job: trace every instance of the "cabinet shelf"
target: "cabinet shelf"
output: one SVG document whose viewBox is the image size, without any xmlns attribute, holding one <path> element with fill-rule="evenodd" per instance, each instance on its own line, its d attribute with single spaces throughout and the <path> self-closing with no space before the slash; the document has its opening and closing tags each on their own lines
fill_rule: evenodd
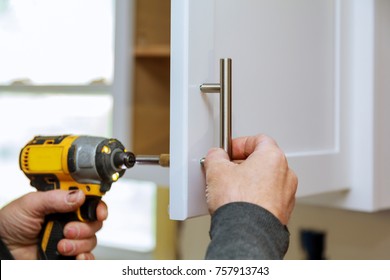
<svg viewBox="0 0 390 280">
<path fill-rule="evenodd" d="M 168 45 L 152 45 L 148 46 L 136 46 L 134 50 L 134 56 L 137 58 L 154 58 L 152 57 L 161 58 L 169 58 L 170 56 L 170 46 Z"/>
</svg>

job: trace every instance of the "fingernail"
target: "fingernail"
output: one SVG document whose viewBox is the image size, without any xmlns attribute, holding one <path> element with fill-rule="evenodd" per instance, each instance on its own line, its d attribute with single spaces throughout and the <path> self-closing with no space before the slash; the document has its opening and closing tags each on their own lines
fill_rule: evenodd
<svg viewBox="0 0 390 280">
<path fill-rule="evenodd" d="M 75 250 L 75 246 L 73 242 L 69 241 L 68 242 L 64 242 L 63 245 L 63 253 L 69 255 L 71 255 Z"/>
<path fill-rule="evenodd" d="M 67 195 L 65 199 L 66 203 L 70 205 L 73 205 L 79 201 L 81 192 L 79 191 L 81 190 L 72 190 L 74 191 L 70 191 Z"/>
<path fill-rule="evenodd" d="M 73 239 L 77 239 L 79 237 L 80 231 L 78 227 L 75 227 L 71 226 L 66 228 L 65 229 L 64 235 L 68 238 Z"/>
</svg>

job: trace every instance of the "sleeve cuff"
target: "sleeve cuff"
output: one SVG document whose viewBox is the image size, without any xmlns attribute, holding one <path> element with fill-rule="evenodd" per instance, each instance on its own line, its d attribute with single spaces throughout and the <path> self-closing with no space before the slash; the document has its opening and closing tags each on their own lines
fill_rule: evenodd
<svg viewBox="0 0 390 280">
<path fill-rule="evenodd" d="M 206 259 L 282 259 L 287 251 L 289 244 L 289 233 L 287 227 L 282 224 L 274 215 L 267 210 L 257 205 L 244 202 L 235 202 L 224 205 L 217 210 L 212 217 L 210 232 L 211 241 L 206 254 Z"/>
</svg>

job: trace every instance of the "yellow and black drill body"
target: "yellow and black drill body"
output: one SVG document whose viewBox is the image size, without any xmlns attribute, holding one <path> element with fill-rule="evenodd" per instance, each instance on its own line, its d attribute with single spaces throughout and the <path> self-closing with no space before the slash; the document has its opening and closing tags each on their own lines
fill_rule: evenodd
<svg viewBox="0 0 390 280">
<path fill-rule="evenodd" d="M 59 213 L 47 216 L 40 236 L 39 253 L 39 259 L 69 259 L 57 253 L 57 244 L 63 237 L 63 226 L 70 221 L 96 221 L 96 208 L 103 195 L 111 188 L 111 184 L 123 176 L 125 169 L 133 167 L 136 161 L 134 154 L 126 151 L 124 146 L 117 140 L 99 137 L 85 136 L 64 135 L 62 136 L 37 136 L 24 147 L 20 154 L 20 168 L 30 180 L 31 185 L 39 191 L 45 191 L 58 189 L 63 190 L 82 190 L 87 197 L 84 203 L 75 213 Z"/>
</svg>

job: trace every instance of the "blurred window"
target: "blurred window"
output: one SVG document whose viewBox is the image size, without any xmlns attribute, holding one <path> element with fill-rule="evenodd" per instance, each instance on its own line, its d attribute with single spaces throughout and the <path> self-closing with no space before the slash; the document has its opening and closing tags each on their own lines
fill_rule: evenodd
<svg viewBox="0 0 390 280">
<path fill-rule="evenodd" d="M 18 168 L 18 155 L 21 148 L 36 135 L 77 134 L 112 136 L 112 118 L 113 102 L 110 89 L 113 73 L 113 51 L 114 1 L 108 0 L 0 0 L 0 127 L 1 131 L 0 144 L 0 172 L 3 176 L 3 184 L 14 186 L 9 190 L 1 194 L 0 203 L 7 201 L 27 191 L 24 175 Z"/>
<path fill-rule="evenodd" d="M 51 135 L 72 134 L 93 135 L 107 137 L 112 137 L 113 109 L 113 100 L 111 90 L 113 78 L 114 50 L 115 0 L 0 0 L 0 162 L 0 174 L 2 178 L 0 198 L 0 207 L 23 194 L 35 190 L 29 186 L 29 182 L 19 167 L 19 154 L 22 147 L 36 135 Z M 116 192 L 112 190 L 106 195 L 110 205 L 110 211 L 121 215 L 108 221 L 108 227 L 100 232 L 99 243 L 116 247 L 146 251 L 154 248 L 154 207 L 155 185 L 124 179 L 117 183 L 122 190 Z M 120 229 L 120 235 L 111 234 L 114 229 Z M 125 211 L 130 214 L 125 220 L 122 215 Z"/>
</svg>

